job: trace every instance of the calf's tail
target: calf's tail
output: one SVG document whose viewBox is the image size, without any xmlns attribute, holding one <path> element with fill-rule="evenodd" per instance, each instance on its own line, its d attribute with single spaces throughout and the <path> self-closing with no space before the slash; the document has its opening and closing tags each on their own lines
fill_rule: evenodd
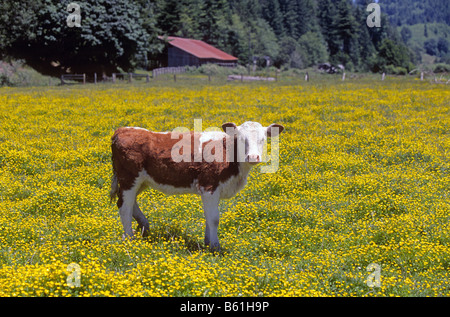
<svg viewBox="0 0 450 317">
<path fill-rule="evenodd" d="M 115 198 L 118 197 L 119 189 L 117 176 L 114 172 L 111 184 L 110 195 L 110 203 L 112 203 Z"/>
<path fill-rule="evenodd" d="M 115 160 L 116 144 L 115 144 L 117 140 L 117 134 L 118 130 L 117 129 L 111 138 L 111 140 L 112 164 L 113 176 L 111 181 L 110 198 L 110 203 L 112 203 L 115 198 L 118 197 L 119 193 L 119 187 L 117 175 L 116 171 Z"/>
</svg>

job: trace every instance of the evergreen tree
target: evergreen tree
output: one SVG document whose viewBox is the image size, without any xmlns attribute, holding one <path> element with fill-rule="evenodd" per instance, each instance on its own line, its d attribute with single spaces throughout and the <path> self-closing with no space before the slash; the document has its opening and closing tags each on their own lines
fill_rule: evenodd
<svg viewBox="0 0 450 317">
<path fill-rule="evenodd" d="M 204 9 L 204 5 L 205 5 L 203 0 L 184 0 L 180 1 L 181 5 L 180 12 L 180 29 L 177 33 L 178 36 L 189 38 L 200 39 L 203 35 L 200 24 L 201 22 L 200 18 Z"/>
<path fill-rule="evenodd" d="M 444 55 L 448 53 L 449 51 L 449 44 L 447 40 L 441 37 L 440 37 L 437 42 L 437 48 L 441 55 Z"/>
<path fill-rule="evenodd" d="M 438 55 L 438 51 L 437 44 L 436 40 L 432 38 L 424 42 L 424 47 L 427 54 L 435 56 Z"/>
<path fill-rule="evenodd" d="M 340 46 L 337 30 L 337 20 L 334 18 L 335 16 L 336 9 L 332 0 L 318 0 L 318 23 L 320 27 L 321 32 L 327 44 L 330 56 L 334 56 L 339 52 Z"/>
<path fill-rule="evenodd" d="M 202 35 L 202 40 L 203 40 L 213 45 L 217 45 L 220 47 L 225 47 L 227 40 L 227 28 L 231 22 L 231 10 L 229 9 L 229 5 L 226 0 L 204 0 L 203 7 L 201 13 L 199 17 L 199 25 L 200 31 Z"/>
<path fill-rule="evenodd" d="M 227 46 L 225 49 L 234 56 L 238 57 L 241 63 L 248 63 L 251 57 L 249 51 L 249 33 L 248 29 L 237 14 L 233 13 L 231 17 L 231 24 L 228 29 L 228 41 Z"/>
<path fill-rule="evenodd" d="M 154 62 L 156 55 L 162 52 L 164 45 L 162 41 L 157 37 L 161 34 L 161 30 L 157 26 L 157 17 L 155 11 L 155 4 L 147 0 L 138 0 L 138 4 L 140 9 L 140 14 L 142 23 L 141 25 L 143 29 L 144 29 L 148 36 L 148 42 L 145 43 L 142 53 L 142 57 L 138 65 L 139 66 L 145 69 L 148 69 L 156 66 Z"/>
<path fill-rule="evenodd" d="M 158 16 L 157 27 L 162 30 L 164 34 L 169 35 L 178 35 L 178 33 L 182 28 L 181 16 L 182 12 L 182 2 L 179 0 L 157 0 L 156 5 L 156 12 Z"/>
<path fill-rule="evenodd" d="M 351 49 L 351 41 L 355 36 L 357 30 L 357 26 L 356 22 L 352 13 L 352 9 L 348 0 L 339 0 L 336 7 L 337 11 L 336 23 L 337 33 L 341 41 L 341 49 L 345 54 L 349 54 Z"/>
<path fill-rule="evenodd" d="M 369 70 L 369 66 L 370 62 L 374 57 L 376 51 L 374 46 L 371 40 L 369 30 L 366 21 L 367 17 L 365 13 L 360 7 L 356 7 L 355 14 L 355 19 L 359 26 L 357 28 L 357 37 L 355 47 L 355 53 L 352 54 L 358 54 L 358 62 L 354 62 L 355 66 L 358 70 L 366 71 Z M 355 57 L 352 58 L 355 60 Z"/>
<path fill-rule="evenodd" d="M 277 37 L 281 37 L 285 35 L 285 31 L 283 23 L 283 14 L 280 7 L 279 0 L 261 0 L 261 6 L 262 18 L 267 21 Z"/>
<path fill-rule="evenodd" d="M 404 43 L 407 43 L 410 38 L 412 37 L 412 33 L 410 29 L 406 26 L 403 26 L 401 30 L 401 36 Z"/>
</svg>

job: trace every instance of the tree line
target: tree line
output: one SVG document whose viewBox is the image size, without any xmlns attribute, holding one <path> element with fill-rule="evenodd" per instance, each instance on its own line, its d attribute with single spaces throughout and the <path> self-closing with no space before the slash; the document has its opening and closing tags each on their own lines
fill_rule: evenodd
<svg viewBox="0 0 450 317">
<path fill-rule="evenodd" d="M 420 23 L 429 23 L 434 22 L 450 24 L 450 10 L 448 10 L 448 0 L 405 0 L 401 1 L 395 0 L 383 0 L 383 9 L 389 17 L 391 23 L 395 26 L 412 25 Z"/>
<path fill-rule="evenodd" d="M 263 66 L 269 57 L 271 65 L 280 68 L 305 68 L 324 62 L 343 65 L 348 71 L 368 71 L 379 72 L 399 68 L 409 71 L 414 67 L 414 55 L 403 42 L 402 38 L 390 23 L 387 15 L 382 10 L 380 27 L 368 27 L 366 21 L 369 14 L 366 10 L 368 0 L 88 0 L 27 0 L 21 1 L 3 0 L 0 4 L 0 59 L 21 59 L 42 73 L 58 75 L 62 72 L 110 73 L 117 71 L 130 71 L 136 68 L 150 69 L 157 66 L 157 56 L 163 51 L 164 42 L 158 39 L 158 35 L 176 36 L 200 39 L 237 57 L 242 65 L 257 63 Z M 67 5 L 72 2 L 79 3 L 81 19 L 80 27 L 69 27 L 66 22 L 68 16 Z"/>
</svg>

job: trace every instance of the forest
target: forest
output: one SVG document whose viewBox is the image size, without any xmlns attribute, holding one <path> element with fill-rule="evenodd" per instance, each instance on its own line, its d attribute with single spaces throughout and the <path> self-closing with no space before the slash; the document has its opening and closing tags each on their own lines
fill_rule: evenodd
<svg viewBox="0 0 450 317">
<path fill-rule="evenodd" d="M 393 0 L 379 0 L 381 15 L 380 27 L 368 27 L 367 18 L 371 12 L 366 10 L 369 0 L 136 0 L 91 0 L 87 1 L 33 0 L 18 1 L 4 0 L 0 3 L 0 60 L 20 59 L 42 73 L 57 75 L 63 72 L 98 72 L 106 74 L 119 70 L 128 71 L 138 68 L 147 69 L 158 67 L 157 57 L 163 50 L 164 42 L 158 39 L 158 35 L 176 36 L 199 39 L 217 47 L 239 58 L 239 63 L 245 66 L 254 62 L 263 67 L 268 56 L 272 66 L 282 69 L 297 68 L 302 69 L 326 62 L 344 66 L 347 71 L 401 73 L 407 73 L 421 63 L 423 53 L 435 57 L 435 61 L 447 62 L 449 58 L 448 34 L 435 32 L 434 37 L 419 42 L 410 40 L 414 35 L 409 26 L 424 23 L 425 27 L 431 23 L 450 25 L 446 0 L 407 1 Z M 80 27 L 69 27 L 66 21 L 68 16 L 67 5 L 72 2 L 79 4 L 81 19 Z"/>
</svg>

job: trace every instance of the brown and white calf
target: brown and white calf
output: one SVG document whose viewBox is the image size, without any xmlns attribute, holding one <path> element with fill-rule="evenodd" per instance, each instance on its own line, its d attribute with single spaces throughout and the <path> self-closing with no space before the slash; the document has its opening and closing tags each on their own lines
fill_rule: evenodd
<svg viewBox="0 0 450 317">
<path fill-rule="evenodd" d="M 169 195 L 176 194 L 197 194 L 201 196 L 206 221 L 205 238 L 205 244 L 214 250 L 218 250 L 220 246 L 217 234 L 219 222 L 219 200 L 233 197 L 245 186 L 248 174 L 252 166 L 261 162 L 263 151 L 263 146 L 268 137 L 276 136 L 285 128 L 281 125 L 275 123 L 266 128 L 256 122 L 246 122 L 239 127 L 232 123 L 226 123 L 222 125 L 223 132 L 219 131 L 209 132 L 153 132 L 140 128 L 125 127 L 117 129 L 112 137 L 112 147 L 113 178 L 110 195 L 112 200 L 117 196 L 120 217 L 126 236 L 133 237 L 132 222 L 132 217 L 138 222 L 139 228 L 144 236 L 148 235 L 149 223 L 137 204 L 136 198 L 139 193 L 147 187 L 151 187 Z"/>
</svg>

